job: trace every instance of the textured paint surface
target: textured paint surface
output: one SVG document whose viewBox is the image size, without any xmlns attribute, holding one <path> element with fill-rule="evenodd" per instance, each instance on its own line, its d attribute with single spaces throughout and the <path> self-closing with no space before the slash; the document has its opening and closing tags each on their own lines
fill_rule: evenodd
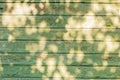
<svg viewBox="0 0 120 80">
<path fill-rule="evenodd" d="M 118 0 L 61 0 L 0 0 L 0 80 L 102 80 L 100 79 L 107 80 L 119 80 L 120 78 L 120 35 L 119 37 L 120 31 L 120 1 Z"/>
</svg>

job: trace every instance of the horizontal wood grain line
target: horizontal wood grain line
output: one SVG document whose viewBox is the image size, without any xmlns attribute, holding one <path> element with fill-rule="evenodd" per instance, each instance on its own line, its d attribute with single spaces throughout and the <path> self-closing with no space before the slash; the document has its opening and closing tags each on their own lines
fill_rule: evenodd
<svg viewBox="0 0 120 80">
<path fill-rule="evenodd" d="M 120 56 L 119 58 L 118 54 L 111 54 L 113 55 L 109 54 L 104 56 L 104 54 L 93 54 L 95 55 L 87 54 L 81 54 L 83 53 L 79 54 L 47 54 L 49 55 L 45 54 L 32 54 L 34 55 L 28 54 L 18 54 L 17 52 L 13 54 L 8 53 L 2 54 L 0 54 L 1 65 L 6 66 L 12 66 L 10 65 L 19 66 L 30 66 L 36 64 L 38 64 L 38 66 L 65 66 L 63 65 L 70 66 L 86 66 L 88 67 L 101 66 L 101 67 L 105 65 L 108 67 L 120 67 Z M 52 63 L 51 65 L 47 63 L 50 61 L 54 61 L 57 62 L 53 65 Z M 43 64 L 39 65 L 39 62 Z M 26 58 L 29 57 L 29 59 Z M 80 58 L 82 59 L 79 59 Z M 107 64 L 104 64 L 105 63 Z"/>
<path fill-rule="evenodd" d="M 4 77 L 0 78 L 0 79 L 5 80 L 12 80 L 10 79 L 15 80 L 22 79 L 23 80 L 31 80 L 36 79 L 34 80 L 46 79 L 46 78 L 50 80 L 57 79 L 61 79 L 61 77 L 43 77 L 45 78 L 41 77 Z M 120 78 L 100 78 L 102 79 L 96 78 L 90 78 L 86 77 L 88 78 L 79 77 L 75 77 L 74 76 L 75 80 L 119 80 Z M 64 79 L 65 78 L 69 78 L 67 79 L 72 78 L 74 77 L 62 77 Z M 25 78 L 26 78 L 27 79 L 25 79 Z"/>
<path fill-rule="evenodd" d="M 72 75 L 72 77 L 76 78 L 80 77 L 79 78 L 87 79 L 90 78 L 94 78 L 98 79 L 96 78 L 102 79 L 100 78 L 105 79 L 115 79 L 113 78 L 118 79 L 120 78 L 119 75 L 120 68 L 118 67 L 89 67 L 73 66 L 57 66 L 54 68 L 52 69 L 55 69 L 53 74 L 59 70 L 58 76 L 59 74 L 61 78 L 62 76 L 63 78 L 68 77 L 60 74 L 62 73 L 60 72 L 63 72 L 62 69 L 66 69 L 65 70 L 66 75 L 69 73 L 69 75 Z M 36 69 L 34 73 L 32 73 L 31 68 L 30 66 L 10 66 L 12 67 L 8 66 L 4 66 L 4 70 L 5 71 L 1 72 L 1 77 L 17 77 L 15 78 L 19 77 L 17 78 L 21 77 L 25 78 L 25 77 L 29 78 L 27 77 L 31 78 L 31 77 L 33 78 L 34 77 L 38 78 L 36 77 L 42 77 L 42 75 L 46 75 L 43 73 L 49 73 L 51 72 L 47 71 L 47 68 L 50 66 L 46 67 L 46 68 L 45 72 L 42 73 L 41 71 L 41 73 L 37 70 Z M 53 77 L 51 74 L 50 76 L 46 76 L 49 77 Z M 93 75 L 90 75 L 91 72 Z"/>
<path fill-rule="evenodd" d="M 46 78 L 50 80 L 53 80 L 53 78 L 56 80 L 57 79 L 61 79 L 61 77 L 29 77 L 31 78 L 27 77 L 22 78 L 24 77 L 3 77 L 1 78 L 0 79 L 5 80 L 22 80 L 20 79 L 25 80 L 34 80 L 32 79 L 37 80 L 41 80 L 39 79 L 43 80 L 41 79 L 46 79 Z M 96 78 L 85 78 L 79 77 L 75 77 L 75 80 L 119 80 L 120 78 L 115 79 L 117 78 L 106 78 L 108 79 L 104 78 L 100 78 L 102 79 Z M 69 78 L 74 78 L 72 77 L 68 77 Z M 64 77 L 64 78 L 68 78 L 66 77 Z M 62 77 L 62 78 L 63 78 L 63 77 Z"/>
<path fill-rule="evenodd" d="M 91 39 L 86 39 L 74 40 L 66 39 L 68 40 L 58 39 L 59 40 L 52 39 L 48 40 L 50 39 L 46 40 L 47 41 L 73 41 L 77 42 L 78 41 L 79 42 L 80 41 L 84 42 L 82 41 L 95 42 L 120 42 L 120 40 L 114 40 L 108 41 L 110 40 L 106 41 L 108 40 L 95 40 L 93 39 L 89 40 Z M 8 41 L 11 42 L 20 41 L 24 42 L 22 41 L 42 41 L 44 40 L 34 39 L 23 38 L 21 39 L 16 39 L 9 41 L 9 39 L 0 39 L 0 41 Z"/>
<path fill-rule="evenodd" d="M 78 53 L 82 53 L 80 52 L 79 51 L 82 51 L 84 53 L 98 53 L 103 52 L 118 53 L 120 48 L 120 42 L 97 42 L 81 41 L 75 41 L 77 42 L 73 41 L 16 41 L 12 42 L 8 41 L 0 41 L 0 47 L 1 45 L 0 51 L 3 52 L 29 52 L 33 53 L 40 52 L 43 50 L 47 52 L 60 53 L 70 53 L 70 50 L 73 49 L 76 51 L 78 50 L 78 52 L 75 52 Z"/>
<path fill-rule="evenodd" d="M 0 78 L 0 79 L 5 80 L 22 80 L 20 79 L 25 80 L 34 80 L 32 79 L 37 80 L 38 80 L 42 79 L 40 80 L 48 78 L 50 80 L 54 79 L 52 78 L 57 79 L 61 79 L 62 78 L 56 77 L 51 78 L 53 77 L 49 78 L 51 77 L 48 77 L 45 78 L 44 76 L 44 78 L 40 77 L 34 78 L 33 76 L 32 78 L 26 77 L 27 78 L 20 77 L 16 78 L 12 77 L 7 77 L 3 78 Z M 89 79 L 94 80 L 120 80 L 118 79 L 92 79 L 94 78 L 83 79 L 79 77 L 75 77 L 78 78 L 74 80 L 91 80 Z"/>
<path fill-rule="evenodd" d="M 89 68 L 94 67 L 100 67 L 101 68 L 105 66 L 106 67 L 108 68 L 111 67 L 109 68 L 114 67 L 119 68 L 120 66 L 120 65 L 113 65 L 115 64 L 111 65 L 85 65 L 79 64 L 71 65 L 73 64 L 68 65 L 64 64 L 64 65 L 57 64 L 55 65 L 36 65 L 38 66 L 42 66 L 46 67 L 53 66 L 54 67 L 55 66 L 59 67 L 63 66 L 70 67 L 75 67 L 73 66 L 78 67 L 89 67 L 87 68 L 91 67 Z M 20 66 L 18 67 L 22 66 L 26 66 L 27 67 L 28 66 L 29 67 L 33 65 L 35 65 L 35 62 L 34 64 L 30 63 L 32 64 L 12 64 L 12 62 L 8 64 L 0 64 L 1 65 L 5 67 L 8 66 Z"/>
<path fill-rule="evenodd" d="M 120 0 L 119 2 L 87 2 L 81 1 L 77 2 L 76 0 L 76 2 L 74 1 L 70 2 L 72 1 L 68 2 L 67 1 L 65 2 L 61 2 L 63 1 L 59 2 L 61 1 L 57 2 L 43 2 L 37 1 L 39 2 L 35 1 L 10 1 L 12 2 L 8 1 L 10 2 L 6 1 L 4 2 L 0 2 L 1 3 L 76 3 L 89 4 L 120 4 Z"/>
<path fill-rule="evenodd" d="M 0 16 L 4 16 L 2 15 L 7 16 L 114 16 L 119 17 L 120 15 L 120 14 L 104 14 L 100 13 L 99 15 L 99 13 L 97 14 L 90 15 L 88 14 L 83 14 L 85 15 L 81 14 L 48 14 L 50 13 L 42 14 L 16 14 L 2 13 L 1 11 Z"/>
<path fill-rule="evenodd" d="M 9 26 L 9 27 L 2 25 L 2 22 L 0 25 L 0 31 L 1 29 L 6 30 L 4 29 L 11 31 L 8 29 L 14 29 L 12 30 L 17 29 L 24 29 L 24 30 L 28 28 L 30 29 L 34 28 L 35 29 L 39 29 L 46 30 L 44 29 L 48 30 L 46 29 L 50 30 L 48 29 L 53 30 L 60 30 L 61 32 L 61 30 L 65 31 L 73 29 L 74 30 L 83 30 L 87 29 L 88 30 L 92 30 L 97 29 L 95 30 L 100 30 L 105 29 L 103 30 L 107 29 L 105 30 L 111 30 L 111 29 L 115 30 L 120 29 L 120 27 L 119 26 L 115 27 L 111 26 L 107 26 L 101 27 L 103 26 L 99 27 L 95 26 L 97 27 L 88 28 L 90 27 L 86 28 L 88 27 L 83 27 L 77 28 L 76 26 L 67 28 L 62 26 L 50 26 L 43 28 L 45 27 L 34 26 L 30 25 L 32 26 L 27 27 L 24 25 L 23 27 L 19 27 L 15 26 L 16 27 L 12 26 Z"/>
<path fill-rule="evenodd" d="M 0 55 L 4 55 L 2 54 L 6 55 L 6 53 L 10 55 L 18 54 L 25 55 L 23 54 L 28 55 L 30 55 L 31 57 L 32 53 L 30 52 L 14 52 L 10 51 L 12 52 L 8 51 L 4 52 L 6 51 L 0 51 Z M 108 52 L 110 53 L 106 52 L 99 52 L 97 53 L 83 53 L 85 54 L 94 55 L 99 54 L 104 55 L 102 54 L 107 54 L 108 53 L 109 55 L 114 54 L 113 57 L 115 54 L 115 56 L 119 54 L 118 52 L 111 52 L 113 53 Z M 67 54 L 71 54 L 67 52 L 68 53 L 64 52 L 60 53 L 62 52 L 60 52 L 57 52 L 58 55 L 62 54 L 61 55 Z M 43 52 L 37 52 L 34 54 L 38 55 Z M 51 55 L 55 53 L 52 52 L 46 52 Z M 77 51 L 74 53 L 72 54 L 80 54 L 82 53 L 78 53 Z"/>
<path fill-rule="evenodd" d="M 120 17 L 119 13 L 118 15 L 112 14 L 92 14 L 94 15 L 85 14 L 87 15 L 79 14 L 74 15 L 76 14 L 61 14 L 63 15 L 59 14 L 42 14 L 44 15 L 40 14 L 10 14 L 4 13 L 0 13 L 0 17 L 5 16 L 31 16 L 35 17 L 40 16 L 68 16 L 66 17 L 71 16 L 98 16 L 99 17 L 104 16 L 115 17 L 113 16 L 117 17 Z"/>
</svg>

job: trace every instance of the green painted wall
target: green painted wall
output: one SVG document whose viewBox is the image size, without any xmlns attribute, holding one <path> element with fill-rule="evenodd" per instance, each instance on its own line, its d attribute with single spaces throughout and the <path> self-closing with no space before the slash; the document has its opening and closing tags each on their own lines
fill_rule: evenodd
<svg viewBox="0 0 120 80">
<path fill-rule="evenodd" d="M 103 79 L 112 80 L 120 80 L 120 43 L 120 25 L 120 0 L 103 0 L 105 1 L 99 0 L 0 0 L 0 80 L 99 80 Z"/>
</svg>

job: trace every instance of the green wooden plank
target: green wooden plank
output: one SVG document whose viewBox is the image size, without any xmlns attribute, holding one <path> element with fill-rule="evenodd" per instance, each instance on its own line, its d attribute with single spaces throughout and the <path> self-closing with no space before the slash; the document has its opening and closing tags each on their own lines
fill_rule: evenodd
<svg viewBox="0 0 120 80">
<path fill-rule="evenodd" d="M 113 78 L 118 79 L 120 78 L 119 74 L 120 72 L 120 68 L 118 67 L 111 67 L 101 66 L 103 67 L 98 66 L 93 67 L 77 66 L 41 66 L 45 68 L 46 69 L 42 71 L 44 72 L 40 72 L 39 70 L 35 69 L 34 68 L 35 72 L 32 71 L 31 66 L 3 66 L 4 70 L 2 71 L 1 72 L 0 76 L 4 78 L 6 77 L 17 78 L 21 78 L 19 77 L 26 78 L 33 78 L 48 77 L 57 77 L 55 78 L 59 77 L 57 78 L 63 77 L 65 80 L 65 78 L 69 79 L 73 79 L 73 80 L 77 78 L 80 79 L 80 78 L 85 79 L 83 78 L 88 79 L 90 78 L 95 79 L 93 78 L 98 79 L 112 79 L 110 78 L 115 79 Z M 52 69 L 50 72 L 49 68 L 50 69 L 49 67 L 53 68 Z M 64 74 L 61 73 L 65 72 L 64 73 Z M 39 68 L 41 68 L 40 66 Z"/>
<path fill-rule="evenodd" d="M 80 3 L 67 3 L 69 4 L 63 3 L 48 3 L 50 4 L 42 3 L 25 3 L 23 6 L 23 3 L 7 3 L 7 5 L 12 5 L 12 6 L 10 9 L 10 6 L 6 6 L 6 3 L 1 3 L 1 5 L 3 9 L 2 9 L 4 13 L 2 13 L 0 14 L 7 15 L 119 15 L 120 9 L 118 4 L 110 4 L 100 3 L 102 4 L 97 3 L 92 4 L 88 3 L 90 4 Z M 32 6 L 33 4 L 37 6 Z M 98 9 L 94 8 L 97 7 L 98 7 Z M 12 8 L 13 6 L 14 8 L 13 10 Z M 92 14 L 89 13 L 91 12 Z M 20 5 L 20 9 L 19 7 Z M 108 7 L 106 7 L 107 5 Z M 109 7 L 109 9 L 107 8 Z M 11 10 L 11 13 L 10 11 Z"/>
<path fill-rule="evenodd" d="M 55 53 L 70 53 L 70 50 L 77 51 L 82 51 L 84 53 L 105 53 L 103 52 L 109 53 L 107 52 L 114 53 L 118 53 L 119 51 L 120 45 L 119 47 L 120 43 L 120 42 L 98 42 L 82 41 L 17 41 L 13 42 L 5 41 L 0 41 L 0 48 L 1 46 L 0 51 L 3 52 L 32 52 L 30 53 L 35 52 L 33 53 L 38 52 L 40 52 L 45 51 Z M 78 53 L 80 52 L 75 52 Z"/>
<path fill-rule="evenodd" d="M 119 37 L 120 32 L 120 28 L 102 28 L 86 29 L 81 29 L 83 28 L 78 29 L 72 28 L 74 29 L 69 28 L 69 29 L 49 28 L 51 29 L 47 28 L 44 28 L 46 29 L 36 27 L 24 28 L 14 28 L 14 29 L 11 27 L 12 28 L 7 29 L 9 28 L 0 28 L 0 40 L 5 40 L 9 41 L 20 40 L 29 41 L 29 40 L 33 41 L 37 41 L 40 40 L 41 36 L 42 37 L 46 38 L 47 41 L 56 40 L 54 41 L 61 40 L 77 40 L 75 41 L 79 40 L 83 41 L 81 40 L 96 41 L 120 41 L 120 35 Z M 11 31 L 8 29 L 13 29 L 12 31 Z M 83 37 L 84 35 L 85 37 L 85 38 Z"/>
<path fill-rule="evenodd" d="M 0 2 L 94 2 L 92 3 L 97 2 L 110 3 L 116 3 L 114 2 L 119 3 L 120 1 L 118 0 L 103 0 L 105 1 L 99 0 L 48 0 L 50 1 L 46 0 L 31 0 L 33 1 L 29 0 L 26 1 L 22 0 L 9 0 L 11 1 L 0 0 Z"/>
<path fill-rule="evenodd" d="M 17 27 L 40 27 L 37 29 L 41 28 L 39 29 L 44 28 L 56 28 L 56 29 L 60 28 L 64 29 L 75 28 L 77 29 L 82 28 L 84 29 L 85 28 L 89 29 L 87 28 L 120 28 L 119 23 L 119 16 L 62 16 L 64 15 L 60 16 L 55 15 L 57 16 L 44 15 L 46 16 L 32 16 L 18 15 L 20 16 L 14 15 L 16 16 L 8 15 L 4 15 L 0 17 L 2 18 L 2 20 L 0 24 L 0 27 L 8 27 L 8 28 L 12 27 L 13 29 Z"/>
<path fill-rule="evenodd" d="M 51 61 L 55 60 L 57 62 L 53 65 L 61 65 L 59 66 L 68 65 L 75 65 L 73 66 L 77 65 L 76 66 L 80 65 L 87 66 L 93 66 L 95 65 L 100 66 L 104 65 L 111 66 L 120 66 L 120 59 L 118 55 L 112 54 L 111 56 L 111 54 L 107 56 L 108 55 L 100 54 L 47 54 L 49 55 L 43 54 L 39 54 L 39 53 L 31 55 L 31 54 L 12 53 L 14 54 L 8 53 L 8 55 L 7 56 L 5 52 L 5 54 L 1 54 L 0 56 L 1 64 L 4 65 L 9 65 L 7 66 L 12 65 L 32 65 L 37 64 L 37 61 L 39 61 L 43 64 L 40 65 L 49 65 L 47 64 L 50 60 Z"/>
</svg>

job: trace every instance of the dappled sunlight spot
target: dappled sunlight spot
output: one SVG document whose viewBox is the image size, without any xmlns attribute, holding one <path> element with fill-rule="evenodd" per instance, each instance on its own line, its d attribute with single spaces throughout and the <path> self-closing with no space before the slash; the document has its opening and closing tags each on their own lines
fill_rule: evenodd
<svg viewBox="0 0 120 80">
<path fill-rule="evenodd" d="M 34 64 L 32 67 L 31 65 L 31 73 L 35 73 L 36 67 Z"/>
<path fill-rule="evenodd" d="M 108 65 L 108 61 L 104 60 L 102 63 L 102 65 L 100 67 L 98 63 L 93 63 L 94 69 L 96 69 L 98 71 L 102 71 L 106 69 Z"/>
<path fill-rule="evenodd" d="M 6 3 L 7 9 L 6 7 L 6 11 L 10 10 L 12 8 L 13 4 Z M 11 2 L 13 0 L 6 0 L 6 2 Z"/>
<path fill-rule="evenodd" d="M 72 30 L 75 29 L 77 29 L 75 31 L 80 28 L 81 28 L 81 22 L 79 20 L 75 20 L 73 16 L 71 17 L 69 17 L 67 21 L 67 25 L 66 23 L 65 27 L 67 31 L 71 31 L 71 29 L 72 27 L 73 29 Z"/>
<path fill-rule="evenodd" d="M 39 5 L 40 9 L 44 9 L 45 5 L 44 7 L 43 3 L 40 3 Z"/>
<path fill-rule="evenodd" d="M 23 1 L 24 2 L 28 2 L 30 0 L 6 0 L 6 2 L 14 2 L 12 1 L 16 2 L 20 2 Z M 31 0 L 33 1 L 35 0 Z"/>
<path fill-rule="evenodd" d="M 49 0 L 41 0 L 41 2 L 49 2 Z"/>
<path fill-rule="evenodd" d="M 63 21 L 63 17 L 61 16 L 60 16 L 54 21 L 57 23 L 59 23 L 62 19 Z"/>
<path fill-rule="evenodd" d="M 42 67 L 42 62 L 44 59 L 43 58 L 39 56 L 36 61 L 36 67 L 40 72 L 44 72 L 45 71 L 45 67 L 43 65 Z"/>
<path fill-rule="evenodd" d="M 104 33 L 101 32 L 99 32 L 96 34 L 96 37 L 98 40 L 104 39 L 104 36 L 105 36 Z M 100 46 L 101 47 L 101 46 Z M 99 48 L 98 48 L 99 49 Z M 100 48 L 101 49 L 101 48 Z"/>
<path fill-rule="evenodd" d="M 15 40 L 17 36 L 18 38 L 21 34 L 22 33 L 17 30 L 13 31 L 12 32 L 12 36 L 16 37 L 15 38 Z"/>
<path fill-rule="evenodd" d="M 69 31 L 69 35 L 74 38 L 76 35 L 76 30 L 70 29 L 74 31 Z"/>
<path fill-rule="evenodd" d="M 116 29 L 114 28 L 110 28 L 106 29 L 101 29 L 101 32 L 106 33 L 108 31 L 114 32 Z"/>
<path fill-rule="evenodd" d="M 73 17 L 69 17 L 67 21 L 67 25 L 66 23 L 65 27 L 68 32 L 70 29 L 71 28 L 76 28 L 76 25 L 77 21 L 73 19 L 75 18 L 72 16 Z"/>
<path fill-rule="evenodd" d="M 105 44 L 103 43 L 98 44 L 98 48 L 97 46 L 98 50 L 99 51 L 103 51 L 105 48 Z M 98 36 L 103 36 L 101 34 Z"/>
<path fill-rule="evenodd" d="M 109 53 L 104 53 L 102 57 L 100 57 L 104 60 L 107 60 L 109 57 Z"/>
<path fill-rule="evenodd" d="M 78 68 L 76 68 L 75 71 L 77 74 L 81 74 L 82 70 Z"/>
<path fill-rule="evenodd" d="M 39 6 L 40 10 L 41 9 L 40 13 L 42 16 L 45 12 L 44 9 L 46 9 L 46 6 L 42 3 L 40 3 Z"/>
<path fill-rule="evenodd" d="M 39 37 L 38 50 L 39 50 L 43 51 L 45 48 L 47 43 L 46 39 L 47 41 L 46 37 L 41 37 L 43 36 Z"/>
<path fill-rule="evenodd" d="M 39 38 L 40 43 L 42 41 L 46 41 L 48 39 L 44 36 L 45 37 L 41 36 Z"/>
<path fill-rule="evenodd" d="M 74 40 L 74 38 L 70 36 L 70 32 L 66 32 L 65 34 L 64 32 L 63 39 L 66 40 Z"/>
<path fill-rule="evenodd" d="M 99 12 L 102 10 L 101 5 L 97 4 L 91 4 L 91 9 L 94 13 Z"/>
<path fill-rule="evenodd" d="M 108 35 L 108 36 L 105 37 L 105 41 L 107 42 L 114 41 L 114 38 L 113 37 Z"/>
<path fill-rule="evenodd" d="M 0 57 L 0 71 L 3 71 L 4 69 L 2 65 L 2 62 Z"/>
<path fill-rule="evenodd" d="M 74 48 L 71 48 L 69 52 L 70 54 L 74 54 L 75 52 Z"/>
<path fill-rule="evenodd" d="M 119 50 L 118 57 L 120 57 L 120 52 Z"/>
<path fill-rule="evenodd" d="M 14 8 L 11 13 L 12 14 L 21 14 L 25 15 L 26 14 L 30 14 L 30 9 L 27 3 L 16 3 L 12 6 L 14 6 Z"/>
<path fill-rule="evenodd" d="M 93 68 L 98 71 L 104 71 L 105 70 L 107 66 L 94 66 Z M 94 65 L 97 65 L 95 62 Z"/>
<path fill-rule="evenodd" d="M 103 66 L 107 66 L 108 65 L 108 61 L 104 60 L 103 62 Z"/>
<path fill-rule="evenodd" d="M 37 31 L 42 33 L 44 33 L 42 32 L 49 33 L 51 29 L 49 28 L 40 28 L 36 30 L 39 30 Z"/>
<path fill-rule="evenodd" d="M 59 72 L 56 71 L 53 76 L 53 80 L 62 80 L 62 77 Z"/>
<path fill-rule="evenodd" d="M 70 64 L 74 61 L 72 60 L 75 55 L 75 51 L 72 47 L 69 52 L 69 54 L 67 54 L 67 60 L 68 58 L 67 63 L 68 64 Z"/>
<path fill-rule="evenodd" d="M 85 54 L 81 51 L 76 51 L 76 55 L 75 53 L 76 57 L 75 55 L 76 61 L 81 63 L 83 61 Z"/>
<path fill-rule="evenodd" d="M 110 19 L 115 27 L 119 26 L 120 22 L 119 24 L 119 17 L 110 17 Z"/>
<path fill-rule="evenodd" d="M 42 76 L 42 80 L 50 80 L 50 77 L 43 75 Z"/>
<path fill-rule="evenodd" d="M 68 71 L 67 70 L 67 66 L 58 66 L 57 68 L 60 72 L 63 78 L 64 76 L 65 80 L 71 80 L 69 79 L 74 80 L 75 80 L 75 77 Z M 63 75 L 63 73 L 64 73 L 64 74 Z"/>
<path fill-rule="evenodd" d="M 39 56 L 38 58 L 44 59 L 47 58 L 48 54 L 48 52 L 46 51 L 42 51 Z"/>
<path fill-rule="evenodd" d="M 86 58 L 86 62 L 89 64 L 93 64 L 95 62 L 93 60 L 88 58 L 87 60 Z"/>
<path fill-rule="evenodd" d="M 10 54 L 6 52 L 5 51 L 4 55 L 7 56 Z"/>
<path fill-rule="evenodd" d="M 119 14 L 119 8 L 118 4 L 110 4 L 112 5 L 108 4 L 104 4 L 106 5 L 103 5 L 104 9 L 107 13 L 107 15 L 118 14 Z"/>
<path fill-rule="evenodd" d="M 10 42 L 14 42 L 15 41 L 15 37 L 13 35 L 9 35 L 8 38 L 9 43 Z"/>
<path fill-rule="evenodd" d="M 46 46 L 47 42 L 48 41 L 39 41 L 38 46 L 39 46 L 39 50 L 44 50 Z"/>
<path fill-rule="evenodd" d="M 48 49 L 53 52 L 56 53 L 58 52 L 58 47 L 54 44 L 50 44 L 49 46 L 48 44 Z"/>
<path fill-rule="evenodd" d="M 48 61 L 47 59 L 46 63 L 48 67 L 47 68 L 47 73 L 48 71 L 47 76 L 51 76 L 52 74 L 56 69 L 56 62 L 55 58 L 48 58 Z"/>
<path fill-rule="evenodd" d="M 54 57 L 48 57 L 46 60 L 46 64 L 49 66 L 55 66 L 56 65 L 56 61 Z"/>
<path fill-rule="evenodd" d="M 72 59 L 74 56 L 74 54 L 67 54 L 67 64 L 72 64 L 73 60 Z"/>
<path fill-rule="evenodd" d="M 38 11 L 35 7 L 35 4 L 32 4 L 28 7 L 30 8 L 33 15 L 35 15 L 39 12 Z"/>
<path fill-rule="evenodd" d="M 82 32 L 83 31 L 79 30 L 76 35 L 77 35 L 76 38 L 76 42 L 78 42 L 79 40 L 80 43 L 80 40 L 84 39 L 82 37 Z M 78 40 L 78 41 L 77 41 L 77 40 Z"/>
<path fill-rule="evenodd" d="M 69 7 L 70 7 L 70 2 L 69 1 L 71 0 L 67 0 L 67 3 L 65 3 L 65 10 L 67 13 L 71 13 L 71 11 Z"/>
<path fill-rule="evenodd" d="M 110 69 L 110 73 L 114 73 L 118 70 L 114 67 L 111 67 Z"/>
<path fill-rule="evenodd" d="M 105 27 L 106 23 L 103 17 L 101 17 L 97 16 L 95 22 L 94 26 L 95 25 L 94 27 L 97 28 L 95 27 L 100 28 Z"/>
<path fill-rule="evenodd" d="M 84 16 L 84 20 L 85 19 L 83 23 L 82 21 L 81 27 L 84 28 L 90 28 L 97 27 L 95 26 L 96 22 L 95 16 Z M 94 14 L 92 13 L 87 13 L 90 14 Z"/>
<path fill-rule="evenodd" d="M 11 16 L 3 15 L 2 18 L 2 23 L 6 28 L 7 26 L 9 30 L 12 29 L 12 30 L 16 27 L 20 27 L 24 25 L 25 25 L 26 21 L 26 16 Z M 12 28 L 9 27 L 14 27 Z"/>
<path fill-rule="evenodd" d="M 33 27 L 27 26 L 25 29 L 26 34 L 28 35 L 32 35 L 33 33 L 37 33 L 37 28 Z"/>
<path fill-rule="evenodd" d="M 44 59 L 45 60 L 48 55 L 47 51 L 43 51 L 37 58 L 36 63 L 36 70 L 37 68 L 40 72 L 44 72 L 45 68 L 43 65 L 42 67 L 43 63 Z"/>
<path fill-rule="evenodd" d="M 25 58 L 28 62 L 31 58 L 31 56 L 25 56 Z"/>
<path fill-rule="evenodd" d="M 25 45 L 25 49 L 31 53 L 32 54 L 34 54 L 38 49 L 39 45 L 36 43 L 29 43 Z"/>
<path fill-rule="evenodd" d="M 64 55 L 59 57 L 59 62 L 57 64 L 61 66 L 65 64 L 66 62 L 67 61 L 68 61 L 65 57 Z"/>
<path fill-rule="evenodd" d="M 106 52 L 113 52 L 117 49 L 119 48 L 119 44 L 116 42 L 107 42 L 106 40 L 105 44 L 106 46 L 106 50 L 105 48 Z"/>
<path fill-rule="evenodd" d="M 41 21 L 38 26 L 39 28 L 38 27 L 38 32 L 50 32 L 50 30 L 51 30 L 49 26 L 48 26 L 46 21 Z"/>
<path fill-rule="evenodd" d="M 93 39 L 93 35 L 92 37 L 93 32 L 92 29 L 82 29 L 83 36 L 84 34 L 85 36 L 85 41 L 86 39 L 89 43 L 93 43 L 94 42 Z"/>
</svg>

